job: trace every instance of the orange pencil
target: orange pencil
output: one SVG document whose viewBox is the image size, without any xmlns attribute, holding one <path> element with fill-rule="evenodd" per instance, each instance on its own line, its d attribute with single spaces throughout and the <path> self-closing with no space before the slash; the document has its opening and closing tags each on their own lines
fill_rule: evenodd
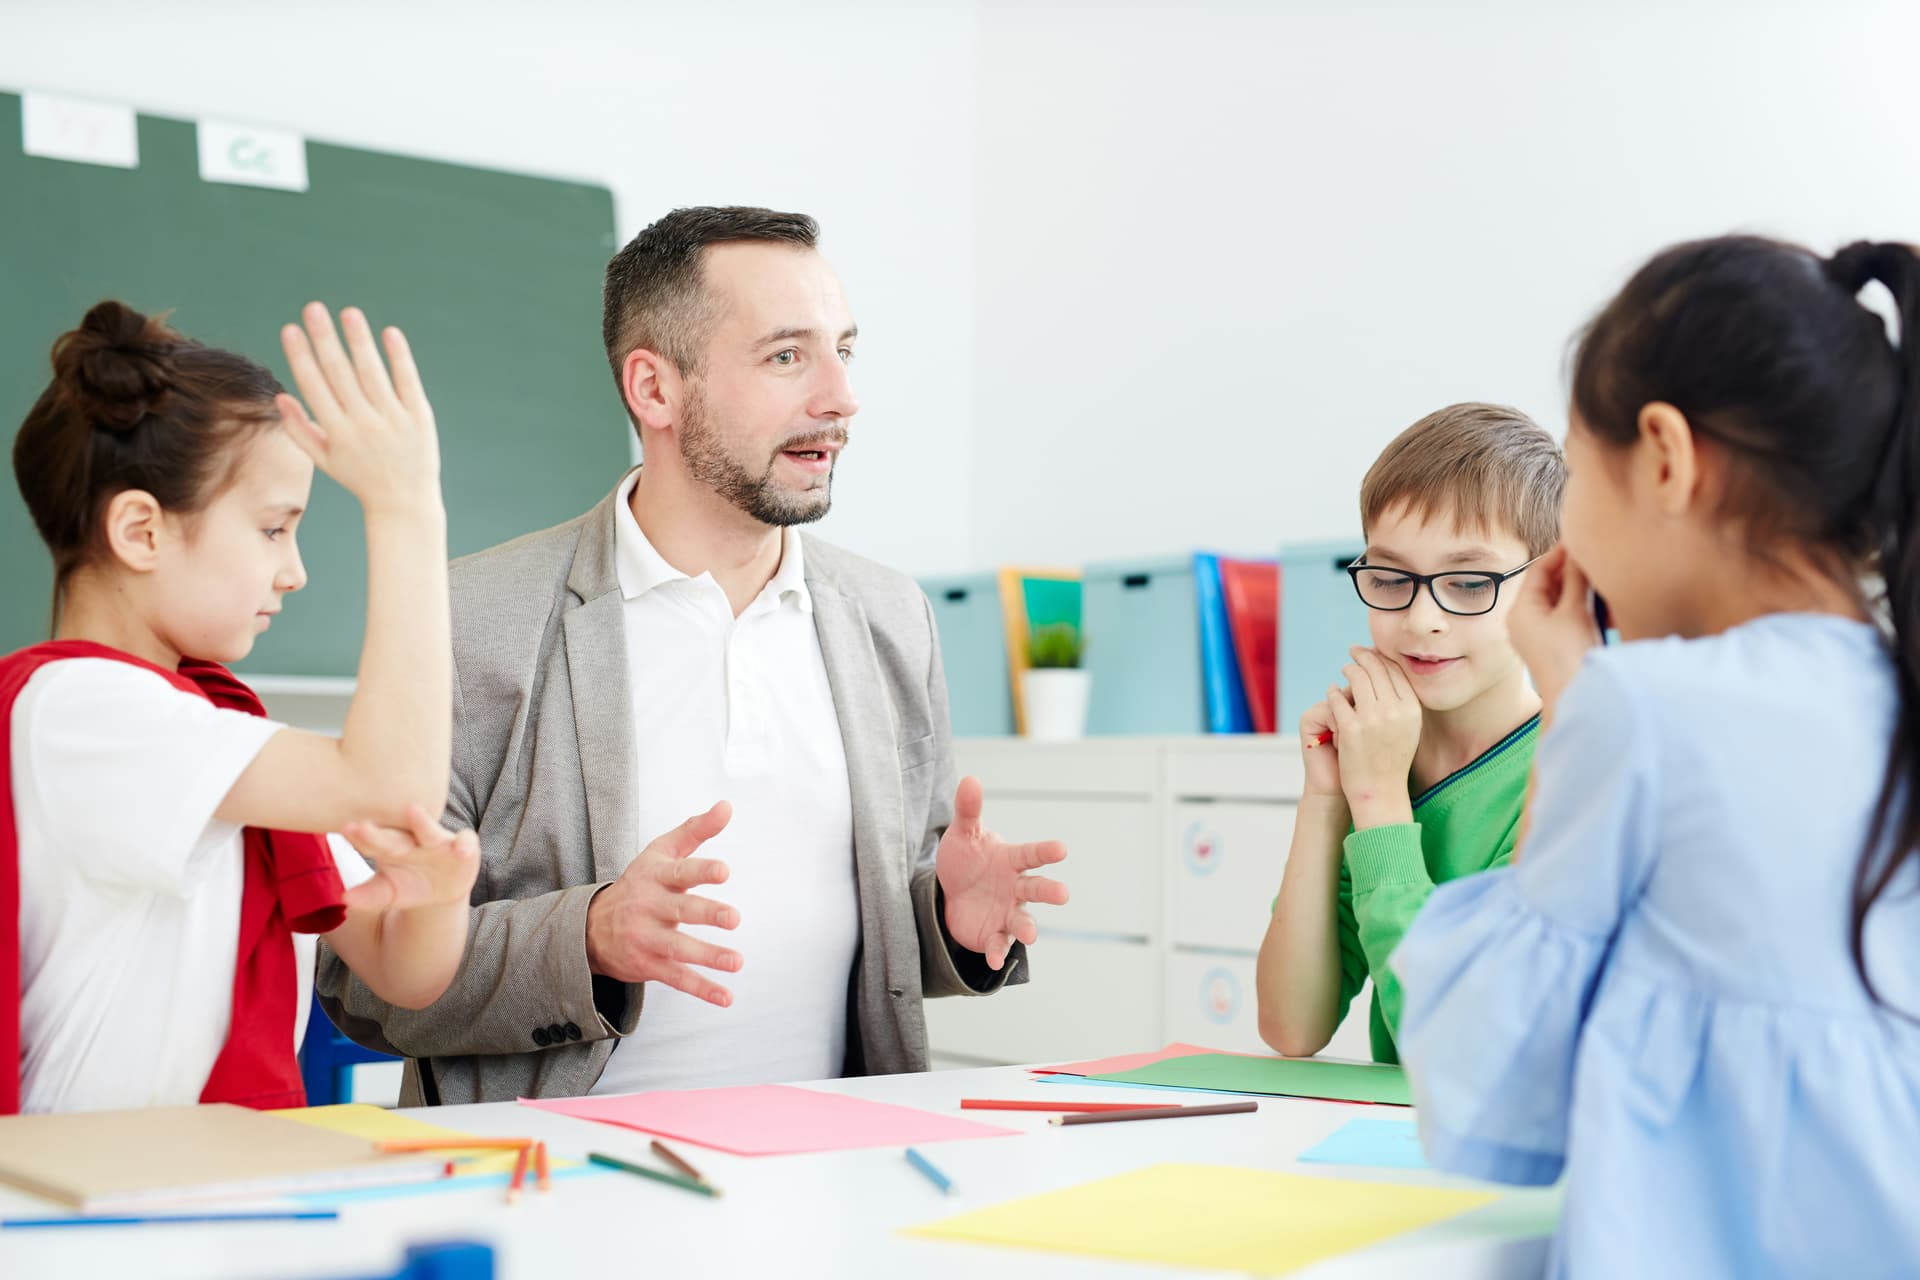
<svg viewBox="0 0 1920 1280">
<path fill-rule="evenodd" d="M 517 1149 L 531 1145 L 533 1140 L 529 1138 L 429 1138 L 425 1139 L 393 1139 L 376 1141 L 375 1146 L 378 1151 L 389 1153 L 424 1152 L 467 1149 Z"/>
<path fill-rule="evenodd" d="M 538 1141 L 534 1148 L 538 1189 L 544 1193 L 551 1190 L 551 1181 L 548 1148 L 544 1141 Z"/>
<path fill-rule="evenodd" d="M 520 1148 L 511 1182 L 506 1197 L 509 1204 L 514 1203 L 522 1192 L 528 1170 L 532 1144 L 527 1144 Z"/>
</svg>

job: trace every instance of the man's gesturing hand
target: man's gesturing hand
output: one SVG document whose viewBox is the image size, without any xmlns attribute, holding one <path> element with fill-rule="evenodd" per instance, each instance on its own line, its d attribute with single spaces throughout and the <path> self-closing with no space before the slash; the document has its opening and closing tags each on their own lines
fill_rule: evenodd
<svg viewBox="0 0 1920 1280">
<path fill-rule="evenodd" d="M 734 907 L 688 892 L 700 886 L 725 883 L 730 871 L 724 862 L 689 856 L 725 828 L 731 818 L 731 806 L 724 800 L 649 843 L 620 877 L 594 896 L 587 913 L 586 942 L 590 971 L 628 983 L 659 982 L 723 1008 L 731 1005 L 731 992 L 698 973 L 697 967 L 736 973 L 744 963 L 739 952 L 700 941 L 679 931 L 682 925 L 701 925 L 730 930 L 737 927 L 740 915 Z"/>
</svg>

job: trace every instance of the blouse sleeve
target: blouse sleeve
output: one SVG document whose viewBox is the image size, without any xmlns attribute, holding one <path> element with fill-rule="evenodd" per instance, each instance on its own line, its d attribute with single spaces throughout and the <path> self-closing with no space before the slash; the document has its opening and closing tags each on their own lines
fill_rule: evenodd
<svg viewBox="0 0 1920 1280">
<path fill-rule="evenodd" d="M 1530 1185 L 1554 1182 L 1564 1163 L 1574 1061 L 1591 996 L 1622 918 L 1647 883 L 1654 850 L 1654 742 L 1628 688 L 1607 662 L 1591 659 L 1566 692 L 1536 755 L 1528 834 L 1512 866 L 1456 880 L 1436 888 L 1391 959 L 1405 992 L 1398 1042 L 1412 1082 L 1423 1143 L 1434 1166 L 1490 1180 Z"/>
</svg>

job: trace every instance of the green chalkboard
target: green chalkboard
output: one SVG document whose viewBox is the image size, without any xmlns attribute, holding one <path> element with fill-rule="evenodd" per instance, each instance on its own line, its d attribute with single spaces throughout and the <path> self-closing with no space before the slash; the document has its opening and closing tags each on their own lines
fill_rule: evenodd
<svg viewBox="0 0 1920 1280">
<path fill-rule="evenodd" d="M 615 244 L 611 194 L 604 188 L 320 144 L 308 144 L 309 190 L 299 193 L 201 181 L 194 124 L 142 115 L 138 122 L 139 167 L 129 170 L 26 156 L 21 148 L 21 98 L 0 93 L 0 424 L 7 446 L 50 375 L 49 345 L 99 299 L 115 296 L 146 312 L 172 309 L 174 325 L 193 338 L 247 353 L 291 385 L 276 335 L 309 299 L 363 306 L 373 323 L 405 329 L 437 413 L 452 553 L 473 551 L 578 515 L 612 488 L 628 461 L 630 432 L 602 353 L 599 325 L 601 277 Z M 331 480 L 319 475 L 299 536 L 310 579 L 242 667 L 255 674 L 350 677 L 357 666 L 365 608 L 364 540 L 358 505 Z M 0 653 L 45 638 L 50 605 L 51 566 L 11 478 L 0 490 Z"/>
</svg>

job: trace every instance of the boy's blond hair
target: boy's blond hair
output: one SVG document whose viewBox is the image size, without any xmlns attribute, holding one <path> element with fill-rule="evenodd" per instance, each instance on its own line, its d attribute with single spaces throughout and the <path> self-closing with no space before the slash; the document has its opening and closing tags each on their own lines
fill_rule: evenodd
<svg viewBox="0 0 1920 1280">
<path fill-rule="evenodd" d="M 1546 431 L 1518 409 L 1469 401 L 1432 412 L 1405 430 L 1386 447 L 1364 477 L 1360 497 L 1362 528 L 1368 531 L 1386 511 L 1400 505 L 1415 517 L 1448 520 L 1463 529 L 1512 532 L 1526 544 L 1530 557 L 1542 554 L 1557 541 L 1566 469 L 1560 447 Z"/>
</svg>

